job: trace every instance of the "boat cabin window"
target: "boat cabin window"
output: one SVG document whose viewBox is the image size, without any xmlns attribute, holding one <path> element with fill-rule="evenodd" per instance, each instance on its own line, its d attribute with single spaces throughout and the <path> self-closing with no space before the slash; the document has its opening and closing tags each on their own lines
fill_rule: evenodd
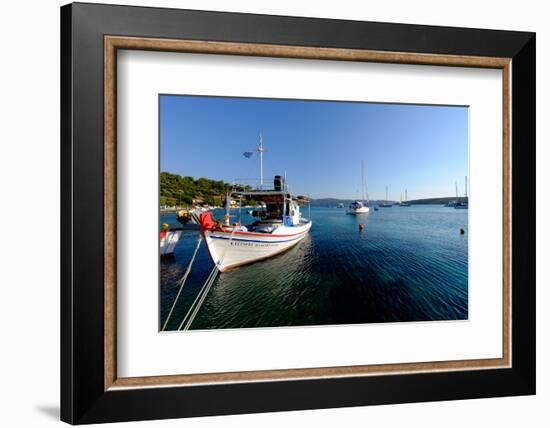
<svg viewBox="0 0 550 428">
<path fill-rule="evenodd" d="M 281 210 L 280 206 L 276 203 L 267 203 L 266 206 L 266 218 L 271 219 L 276 219 L 280 218 L 281 214 Z"/>
</svg>

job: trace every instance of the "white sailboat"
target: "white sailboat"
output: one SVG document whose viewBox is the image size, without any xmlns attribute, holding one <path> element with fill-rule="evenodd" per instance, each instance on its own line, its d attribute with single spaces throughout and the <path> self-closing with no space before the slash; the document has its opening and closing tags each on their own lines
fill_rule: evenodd
<svg viewBox="0 0 550 428">
<path fill-rule="evenodd" d="M 362 159 L 361 164 L 361 175 L 362 197 L 361 201 L 358 200 L 350 204 L 347 211 L 347 214 L 355 215 L 362 214 L 369 214 L 369 208 L 365 200 L 365 191 L 364 168 L 364 162 Z"/>
<path fill-rule="evenodd" d="M 457 202 L 454 206 L 455 209 L 468 209 L 468 202 L 467 183 L 467 176 L 465 176 L 465 191 L 464 198 L 465 198 L 464 202 Z"/>
<path fill-rule="evenodd" d="M 306 236 L 312 225 L 311 220 L 302 216 L 301 207 L 309 204 L 309 198 L 291 195 L 285 177 L 275 176 L 272 186 L 265 184 L 263 178 L 263 143 L 261 137 L 257 150 L 260 160 L 260 178 L 259 185 L 241 184 L 235 184 L 226 197 L 226 214 L 223 221 L 215 221 L 212 211 L 201 214 L 200 219 L 201 229 L 211 258 L 218 269 L 223 272 L 236 267 L 272 257 L 289 249 L 297 244 Z M 248 197 L 265 204 L 265 209 L 252 211 L 253 216 L 259 219 L 253 223 L 244 227 L 238 222 L 230 224 L 229 208 L 231 198 L 237 198 L 241 200 Z"/>
<path fill-rule="evenodd" d="M 405 189 L 405 200 L 403 201 L 401 201 L 400 206 L 403 207 L 409 207 L 412 205 L 408 202 L 407 189 Z"/>
<path fill-rule="evenodd" d="M 386 197 L 385 202 L 379 205 L 379 206 L 384 208 L 388 208 L 393 206 L 393 204 L 389 203 L 388 200 L 388 188 L 386 185 Z"/>
<path fill-rule="evenodd" d="M 456 181 L 455 183 L 455 194 L 456 200 L 452 201 L 452 200 L 447 202 L 444 206 L 447 207 L 455 207 L 458 201 L 458 186 Z"/>
</svg>

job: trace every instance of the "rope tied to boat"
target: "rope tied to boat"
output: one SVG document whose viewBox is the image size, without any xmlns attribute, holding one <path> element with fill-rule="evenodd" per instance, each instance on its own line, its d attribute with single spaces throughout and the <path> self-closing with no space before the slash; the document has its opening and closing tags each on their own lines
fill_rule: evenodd
<svg viewBox="0 0 550 428">
<path fill-rule="evenodd" d="M 161 331 L 164 331 L 172 315 L 174 309 L 186 282 L 199 249 L 200 245 L 202 241 L 202 234 L 199 234 L 199 238 L 195 249 L 191 259 L 185 272 L 181 279 L 178 281 L 179 289 L 175 299 L 173 303 L 166 319 L 162 327 Z"/>
<path fill-rule="evenodd" d="M 180 324 L 178 330 L 188 330 L 191 326 L 210 290 L 216 278 L 219 271 L 218 266 L 221 266 L 225 258 L 227 251 L 225 251 L 222 257 L 214 267 L 210 273 L 184 318 Z M 230 247 L 236 228 L 235 227 L 232 231 L 229 242 Z"/>
<path fill-rule="evenodd" d="M 218 269 L 215 265 L 201 288 L 190 308 L 178 327 L 178 330 L 184 330 L 188 330 L 193 322 L 207 295 L 218 274 Z"/>
</svg>

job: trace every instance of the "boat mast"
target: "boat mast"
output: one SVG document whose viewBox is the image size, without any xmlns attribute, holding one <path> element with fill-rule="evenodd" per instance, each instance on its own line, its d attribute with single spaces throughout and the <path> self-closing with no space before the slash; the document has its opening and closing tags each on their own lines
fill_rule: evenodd
<svg viewBox="0 0 550 428">
<path fill-rule="evenodd" d="M 388 187 L 386 184 L 386 204 L 388 201 Z"/>
<path fill-rule="evenodd" d="M 362 191 L 362 199 L 363 205 L 365 202 L 365 191 L 364 172 L 364 160 L 362 160 L 361 163 L 361 173 Z"/>
<path fill-rule="evenodd" d="M 229 225 L 230 223 L 230 218 L 231 198 L 231 193 L 228 189 L 226 196 L 225 205 L 225 210 L 224 223 L 225 225 Z"/>
<path fill-rule="evenodd" d="M 405 202 L 407 202 L 407 189 L 405 189 Z"/>
<path fill-rule="evenodd" d="M 467 191 L 467 176 L 465 176 L 465 197 L 466 197 L 468 196 Z"/>
<path fill-rule="evenodd" d="M 260 168 L 260 189 L 263 189 L 263 154 L 264 150 L 262 138 L 262 134 L 260 131 L 259 138 L 259 142 L 257 150 L 259 154 Z"/>
<path fill-rule="evenodd" d="M 285 169 L 284 176 L 284 183 L 282 183 L 281 189 L 283 192 L 283 209 L 282 216 L 283 224 L 285 224 L 285 218 L 287 210 L 287 193 L 285 188 L 286 182 L 286 171 Z"/>
<path fill-rule="evenodd" d="M 457 182 L 455 182 L 455 190 L 456 198 L 458 198 L 458 189 Z"/>
</svg>

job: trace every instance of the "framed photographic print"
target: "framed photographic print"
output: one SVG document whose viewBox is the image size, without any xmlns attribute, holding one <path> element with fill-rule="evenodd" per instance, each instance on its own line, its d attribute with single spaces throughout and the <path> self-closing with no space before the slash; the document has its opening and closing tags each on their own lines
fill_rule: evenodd
<svg viewBox="0 0 550 428">
<path fill-rule="evenodd" d="M 535 37 L 532 33 L 86 4 L 61 7 L 62 236 L 61 351 L 62 420 L 73 424 L 535 394 Z"/>
</svg>

